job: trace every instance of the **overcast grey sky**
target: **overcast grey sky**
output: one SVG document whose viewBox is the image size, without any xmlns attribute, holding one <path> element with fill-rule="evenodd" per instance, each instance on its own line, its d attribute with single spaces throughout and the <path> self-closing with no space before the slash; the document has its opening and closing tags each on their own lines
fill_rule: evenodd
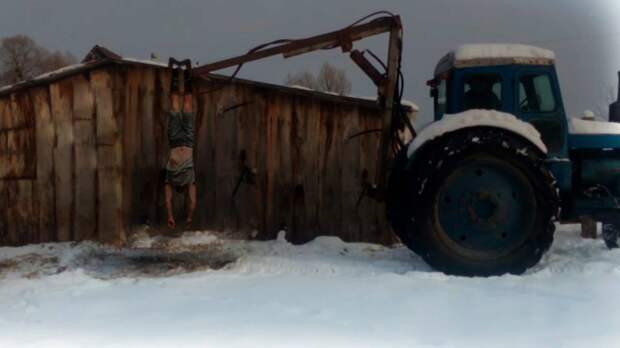
<svg viewBox="0 0 620 348">
<path fill-rule="evenodd" d="M 383 9 L 398 13 L 403 17 L 405 32 L 403 67 L 407 84 L 405 97 L 418 103 L 422 108 L 421 118 L 423 122 L 430 120 L 431 106 L 425 82 L 431 75 L 436 61 L 446 52 L 462 43 L 487 42 L 507 42 L 536 44 L 554 50 L 558 57 L 558 66 L 565 102 L 569 115 L 577 115 L 586 109 L 596 110 L 604 100 L 605 89 L 617 85 L 617 72 L 620 68 L 620 0 L 382 0 L 273 0 L 251 1 L 219 0 L 106 0 L 2 0 L 0 7 L 0 37 L 18 34 L 28 34 L 45 47 L 69 50 L 80 58 L 95 44 L 102 44 L 126 56 L 146 59 L 152 51 L 164 60 L 169 56 L 186 57 L 206 62 L 242 53 L 258 44 L 278 38 L 297 38 L 340 28 L 373 11 Z M 335 50 L 286 60 L 276 58 L 245 66 L 240 76 L 280 84 L 288 73 L 307 68 L 315 71 L 325 59 L 347 70 L 353 82 L 353 93 L 359 95 L 374 95 L 373 86 L 346 57 Z M 379 37 L 356 45 L 384 54 L 387 38 Z"/>
</svg>

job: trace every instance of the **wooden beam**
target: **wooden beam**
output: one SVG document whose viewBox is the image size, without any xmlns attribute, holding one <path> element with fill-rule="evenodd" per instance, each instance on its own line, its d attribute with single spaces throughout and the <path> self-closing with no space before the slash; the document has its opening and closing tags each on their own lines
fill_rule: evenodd
<svg viewBox="0 0 620 348">
<path fill-rule="evenodd" d="M 373 82 L 379 89 L 384 88 L 386 80 L 385 76 L 378 71 L 364 56 L 363 53 L 358 50 L 351 51 L 350 57 L 358 66 Z"/>
<path fill-rule="evenodd" d="M 388 52 L 388 73 L 386 87 L 384 90 L 384 99 L 385 105 L 382 113 L 383 117 L 383 127 L 381 137 L 379 159 L 377 170 L 377 186 L 380 197 L 385 190 L 386 186 L 387 171 L 389 167 L 390 159 L 389 152 L 392 139 L 392 133 L 393 104 L 396 97 L 399 68 L 402 46 L 402 32 L 401 27 L 397 26 L 391 29 Z"/>
</svg>

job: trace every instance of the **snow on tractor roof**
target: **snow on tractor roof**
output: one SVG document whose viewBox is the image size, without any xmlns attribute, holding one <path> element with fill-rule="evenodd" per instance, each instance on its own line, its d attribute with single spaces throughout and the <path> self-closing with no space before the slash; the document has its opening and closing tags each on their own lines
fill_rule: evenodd
<svg viewBox="0 0 620 348">
<path fill-rule="evenodd" d="M 439 62 L 435 71 L 436 75 L 443 73 L 453 68 L 518 64 L 527 65 L 552 65 L 555 61 L 555 55 L 553 51 L 533 46 L 517 44 L 468 44 L 461 46 L 444 56 Z"/>
<path fill-rule="evenodd" d="M 576 118 L 569 118 L 569 129 L 571 134 L 590 135 L 616 135 L 620 134 L 620 124 L 618 123 L 602 121 L 594 120 L 587 120 Z"/>
</svg>

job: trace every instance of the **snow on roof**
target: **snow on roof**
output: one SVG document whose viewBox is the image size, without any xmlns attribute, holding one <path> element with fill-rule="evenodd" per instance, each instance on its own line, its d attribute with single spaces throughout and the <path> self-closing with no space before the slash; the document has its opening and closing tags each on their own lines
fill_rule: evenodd
<svg viewBox="0 0 620 348">
<path fill-rule="evenodd" d="M 58 78 L 71 74 L 98 64 L 99 62 L 89 62 L 85 63 L 80 63 L 71 65 L 52 71 L 39 75 L 29 80 L 24 81 L 16 84 L 4 86 L 0 87 L 0 92 L 6 91 L 22 85 L 28 85 L 36 83 L 41 81 Z M 167 64 L 162 63 L 153 61 L 141 60 L 130 58 L 124 58 L 119 62 L 142 64 L 161 67 L 167 67 Z"/>
<path fill-rule="evenodd" d="M 58 75 L 70 73 L 74 71 L 79 70 L 85 67 L 87 65 L 82 63 L 71 65 L 49 72 L 39 75 L 29 80 L 11 85 L 7 85 L 0 88 L 0 92 L 11 89 L 24 83 L 29 82 L 33 82 L 46 79 L 51 78 Z"/>
<path fill-rule="evenodd" d="M 513 115 L 492 110 L 470 110 L 459 114 L 445 115 L 443 119 L 437 122 L 432 123 L 420 131 L 416 138 L 409 144 L 407 155 L 410 157 L 421 147 L 426 143 L 445 134 L 461 129 L 475 127 L 495 127 L 507 130 L 522 136 L 527 139 L 545 153 L 547 153 L 547 149 L 541 138 L 540 133 L 531 124 L 522 121 L 518 119 Z"/>
<path fill-rule="evenodd" d="M 532 46 L 516 44 L 470 44 L 458 47 L 454 52 L 455 60 L 461 61 L 465 60 L 491 58 L 540 58 L 554 60 L 555 56 L 554 52 L 549 50 Z"/>
<path fill-rule="evenodd" d="M 377 97 L 361 96 L 347 94 L 343 95 L 337 93 L 331 92 L 321 92 L 322 93 L 338 96 L 342 96 L 349 97 L 362 100 L 374 101 L 376 102 L 378 98 Z M 417 104 L 411 101 L 402 99 L 401 101 L 401 105 L 410 108 L 412 112 L 417 112 L 421 111 Z M 297 85 L 291 85 L 287 87 L 308 91 L 320 92 L 314 89 L 305 86 Z"/>
<path fill-rule="evenodd" d="M 141 64 L 154 66 L 168 68 L 168 64 L 165 63 L 152 60 L 147 60 L 139 59 L 128 57 L 124 57 L 120 60 L 124 62 L 125 62 Z"/>
<path fill-rule="evenodd" d="M 3 91 L 8 90 L 12 88 L 13 88 L 14 85 L 8 85 L 0 87 L 0 93 L 5 92 Z"/>
<path fill-rule="evenodd" d="M 76 64 L 75 64 L 64 67 L 50 72 L 44 73 L 33 78 L 31 81 L 41 80 L 45 79 L 52 78 L 55 76 L 73 72 L 74 71 L 84 68 L 87 64 L 80 63 Z"/>
<path fill-rule="evenodd" d="M 410 107 L 411 108 L 413 112 L 419 112 L 420 110 L 420 108 L 418 106 L 418 105 L 411 101 L 407 100 L 401 100 L 401 105 Z"/>
<path fill-rule="evenodd" d="M 12 85 L 4 86 L 0 86 L 0 94 L 7 92 L 11 93 L 18 89 L 27 88 L 31 86 L 43 83 L 47 83 L 84 70 L 90 69 L 103 63 L 110 62 L 136 64 L 152 66 L 162 68 L 169 68 L 167 63 L 151 60 L 139 59 L 128 57 L 123 57 L 103 47 L 97 46 L 92 49 L 105 49 L 107 56 L 84 61 L 80 63 L 64 67 L 38 76 L 32 79 Z M 329 92 L 319 92 L 303 86 L 295 85 L 286 87 L 290 88 L 314 92 L 325 95 L 330 95 L 360 100 L 377 101 L 377 97 L 360 97 L 352 95 L 341 95 L 337 93 Z M 414 113 L 419 111 L 418 105 L 410 101 L 402 100 L 402 105 L 410 108 Z M 255 81 L 247 81 L 251 83 Z"/>
<path fill-rule="evenodd" d="M 468 67 L 490 65 L 524 64 L 531 65 L 550 65 L 554 63 L 555 59 L 555 53 L 549 50 L 533 46 L 518 44 L 469 44 L 463 45 L 452 51 L 442 58 L 436 68 L 436 74 L 442 73 L 454 67 Z"/>
<path fill-rule="evenodd" d="M 313 89 L 305 86 L 299 85 L 289 85 L 290 88 L 301 89 L 301 90 L 312 91 L 316 91 Z"/>
<path fill-rule="evenodd" d="M 620 123 L 609 122 L 592 120 L 585 120 L 577 118 L 570 118 L 569 127 L 571 134 L 594 135 L 616 135 L 620 134 Z"/>
<path fill-rule="evenodd" d="M 88 69 L 102 63 L 102 61 L 91 61 L 71 65 L 52 71 L 39 75 L 29 80 L 10 85 L 0 87 L 0 93 L 19 88 L 32 85 L 44 81 L 57 79 L 80 71 L 86 69 Z M 161 67 L 168 67 L 168 65 L 164 63 L 151 60 L 143 60 L 132 58 L 126 58 L 124 57 L 117 61 L 121 63 L 127 63 L 140 64 Z"/>
</svg>

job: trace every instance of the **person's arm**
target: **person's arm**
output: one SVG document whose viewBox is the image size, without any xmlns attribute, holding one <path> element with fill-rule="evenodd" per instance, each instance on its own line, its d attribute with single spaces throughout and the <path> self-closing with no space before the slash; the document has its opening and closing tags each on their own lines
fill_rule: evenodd
<svg viewBox="0 0 620 348">
<path fill-rule="evenodd" d="M 170 184 L 166 184 L 165 187 L 165 204 L 167 212 L 167 219 L 168 227 L 172 229 L 174 229 L 176 226 L 173 213 L 172 210 L 172 188 Z"/>
<path fill-rule="evenodd" d="M 196 207 L 196 184 L 191 184 L 188 189 L 189 201 L 187 220 L 187 224 L 191 224 L 194 211 Z"/>
</svg>

